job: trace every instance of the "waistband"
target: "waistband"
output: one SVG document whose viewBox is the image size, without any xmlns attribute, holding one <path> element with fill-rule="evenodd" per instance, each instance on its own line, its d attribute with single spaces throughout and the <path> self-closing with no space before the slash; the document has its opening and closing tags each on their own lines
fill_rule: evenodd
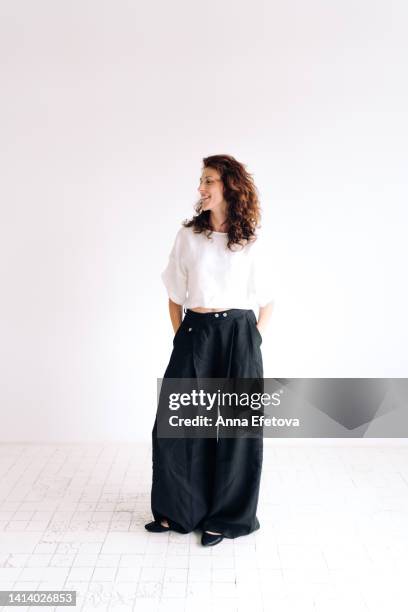
<svg viewBox="0 0 408 612">
<path fill-rule="evenodd" d="M 189 321 L 202 322 L 208 323 L 213 321 L 215 322 L 220 321 L 224 321 L 234 319 L 248 315 L 250 313 L 254 314 L 253 310 L 249 309 L 229 309 L 217 312 L 212 312 L 200 313 L 184 308 L 185 315 L 184 319 Z"/>
</svg>

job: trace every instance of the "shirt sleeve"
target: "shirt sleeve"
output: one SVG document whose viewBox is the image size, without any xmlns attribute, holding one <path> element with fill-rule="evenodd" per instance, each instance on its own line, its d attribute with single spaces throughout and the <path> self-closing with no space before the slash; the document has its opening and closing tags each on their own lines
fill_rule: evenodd
<svg viewBox="0 0 408 612">
<path fill-rule="evenodd" d="M 185 258 L 183 255 L 183 241 L 182 237 L 183 228 L 180 228 L 176 236 L 169 258 L 167 266 L 161 275 L 161 277 L 167 290 L 168 295 L 171 300 L 179 305 L 183 305 L 186 300 L 187 294 L 187 272 Z"/>
<path fill-rule="evenodd" d="M 256 242 L 253 246 L 252 274 L 251 277 L 252 290 L 255 295 L 255 300 L 259 307 L 262 307 L 275 302 L 274 265 L 272 255 L 269 251 L 268 246 L 263 237 L 258 237 Z"/>
</svg>

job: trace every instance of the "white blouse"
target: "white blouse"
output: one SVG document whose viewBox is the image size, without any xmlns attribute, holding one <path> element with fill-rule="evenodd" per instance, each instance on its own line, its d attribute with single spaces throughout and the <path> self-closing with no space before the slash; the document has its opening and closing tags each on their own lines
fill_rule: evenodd
<svg viewBox="0 0 408 612">
<path fill-rule="evenodd" d="M 161 277 L 166 287 L 169 298 L 174 302 L 188 308 L 200 307 L 225 309 L 229 308 L 250 309 L 256 306 L 263 306 L 273 301 L 271 271 L 264 242 L 257 233 L 257 240 L 247 243 L 243 248 L 233 244 L 233 251 L 227 248 L 228 234 L 213 231 L 210 239 L 203 233 L 195 233 L 192 228 L 182 226 L 178 231 L 170 254 L 168 264 Z"/>
</svg>

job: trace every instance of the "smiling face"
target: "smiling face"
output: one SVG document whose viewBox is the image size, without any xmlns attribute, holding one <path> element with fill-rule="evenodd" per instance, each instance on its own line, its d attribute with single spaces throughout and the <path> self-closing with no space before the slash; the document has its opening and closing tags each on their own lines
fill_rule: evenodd
<svg viewBox="0 0 408 612">
<path fill-rule="evenodd" d="M 205 167 L 202 172 L 198 189 L 201 197 L 201 210 L 204 211 L 218 209 L 225 205 L 225 202 L 223 196 L 223 184 L 218 171 L 209 167 Z"/>
</svg>

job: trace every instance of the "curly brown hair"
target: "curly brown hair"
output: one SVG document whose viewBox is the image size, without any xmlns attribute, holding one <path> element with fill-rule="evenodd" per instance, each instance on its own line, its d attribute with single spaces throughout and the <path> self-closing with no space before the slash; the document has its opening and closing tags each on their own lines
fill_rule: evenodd
<svg viewBox="0 0 408 612">
<path fill-rule="evenodd" d="M 203 158 L 203 168 L 212 168 L 218 171 L 224 187 L 224 198 L 228 204 L 227 211 L 228 241 L 227 246 L 231 251 L 234 244 L 244 246 L 248 242 L 256 239 L 255 231 L 260 226 L 261 210 L 258 193 L 251 174 L 246 170 L 246 166 L 230 155 L 222 154 Z M 195 233 L 204 233 L 210 239 L 213 230 L 210 222 L 210 211 L 201 211 L 201 199 L 193 206 L 197 213 L 192 219 L 183 221 L 184 227 L 192 227 Z"/>
</svg>

